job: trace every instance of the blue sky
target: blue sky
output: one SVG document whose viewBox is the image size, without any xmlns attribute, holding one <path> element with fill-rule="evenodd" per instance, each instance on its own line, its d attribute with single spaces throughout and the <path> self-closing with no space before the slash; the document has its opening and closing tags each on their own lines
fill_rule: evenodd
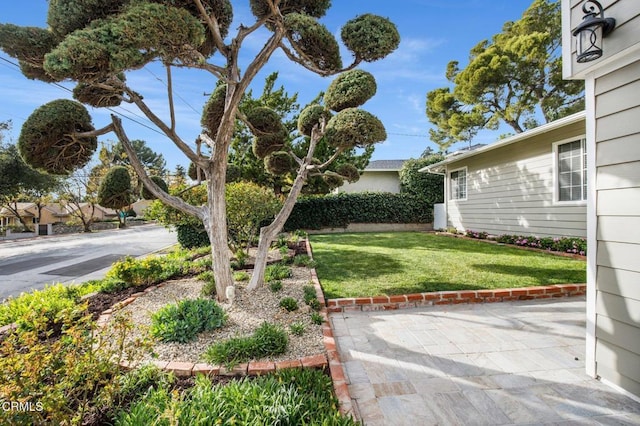
<svg viewBox="0 0 640 426">
<path fill-rule="evenodd" d="M 467 63 L 469 50 L 480 41 L 500 32 L 505 21 L 518 20 L 533 0 L 397 0 L 393 2 L 386 0 L 334 0 L 332 7 L 322 21 L 334 34 L 339 35 L 342 24 L 360 14 L 369 12 L 387 17 L 397 25 L 401 36 L 401 44 L 397 51 L 383 60 L 360 66 L 376 77 L 378 88 L 377 95 L 365 104 L 364 108 L 378 116 L 386 127 L 389 139 L 377 145 L 372 160 L 417 158 L 429 146 L 436 148 L 428 139 L 429 123 L 425 114 L 426 92 L 448 84 L 444 75 L 448 61 L 457 60 L 462 67 Z M 70 93 L 57 86 L 26 79 L 16 67 L 5 61 L 17 62 L 0 51 L 0 121 L 11 120 L 14 126 L 9 138 L 16 142 L 23 122 L 37 106 L 59 98 L 70 98 Z M 192 72 L 178 71 L 174 75 L 179 135 L 187 142 L 194 141 L 200 130 L 200 111 L 206 99 L 203 92 L 210 92 L 215 85 L 214 77 L 203 71 Z M 279 70 L 278 86 L 283 85 L 290 94 L 298 92 L 301 105 L 310 101 L 331 82 L 331 78 L 322 78 L 287 60 L 283 53 L 277 52 L 254 81 L 253 91 L 260 94 L 266 75 Z M 188 165 L 188 160 L 163 135 L 149 129 L 154 126 L 132 105 L 115 109 L 121 114 L 130 139 L 144 139 L 152 149 L 163 153 L 171 170 L 177 164 Z M 163 69 L 155 64 L 128 74 L 127 80 L 134 89 L 141 93 L 159 115 L 169 117 L 166 102 L 166 80 Z M 20 25 L 46 27 L 47 0 L 30 0 L 27 8 L 24 1 L 2 0 L 0 4 L 0 22 Z M 254 22 L 246 1 L 232 0 L 235 15 L 230 36 L 241 22 L 248 26 Z M 264 32 L 246 40 L 242 59 L 257 53 Z M 111 111 L 90 108 L 95 128 L 109 124 Z M 475 142 L 490 143 L 509 129 L 501 129 L 495 132 L 481 132 Z M 105 142 L 115 140 L 115 135 L 110 134 L 99 138 Z M 344 50 L 343 61 L 349 63 L 348 51 Z"/>
</svg>

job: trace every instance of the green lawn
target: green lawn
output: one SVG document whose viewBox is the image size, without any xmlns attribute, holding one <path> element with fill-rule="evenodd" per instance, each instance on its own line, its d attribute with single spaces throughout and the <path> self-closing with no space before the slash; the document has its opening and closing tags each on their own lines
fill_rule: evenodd
<svg viewBox="0 0 640 426">
<path fill-rule="evenodd" d="M 439 235 L 413 232 L 397 233 L 370 233 L 310 235 L 317 272 L 327 298 L 404 294 L 448 290 L 467 290 L 522 287 L 543 285 L 586 282 L 586 266 L 584 261 L 482 242 Z"/>
</svg>

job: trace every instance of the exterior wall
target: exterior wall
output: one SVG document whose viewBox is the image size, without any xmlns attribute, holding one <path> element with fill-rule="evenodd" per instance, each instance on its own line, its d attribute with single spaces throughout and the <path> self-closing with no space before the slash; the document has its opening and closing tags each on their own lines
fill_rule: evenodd
<svg viewBox="0 0 640 426">
<path fill-rule="evenodd" d="M 353 183 L 347 183 L 338 188 L 338 192 L 354 193 L 357 192 L 383 192 L 400 193 L 400 183 L 398 171 L 364 171 L 357 182 Z"/>
<path fill-rule="evenodd" d="M 589 176 L 588 237 L 589 252 L 587 263 L 587 323 L 585 364 L 588 373 L 628 393 L 640 402 L 640 289 L 640 200 L 640 0 L 601 0 L 605 16 L 616 19 L 616 28 L 603 42 L 603 57 L 585 64 L 577 64 L 575 50 L 576 42 L 570 33 L 582 20 L 582 0 L 562 0 L 563 66 L 564 77 L 570 79 L 584 79 L 587 120 L 587 142 L 591 172 Z"/>
<path fill-rule="evenodd" d="M 484 231 L 494 235 L 507 234 L 521 234 L 541 236 L 567 236 L 586 237 L 586 203 L 560 203 L 555 201 L 554 189 L 555 185 L 555 167 L 553 143 L 560 141 L 568 142 L 584 138 L 584 124 L 579 122 L 510 145 L 447 164 L 446 192 L 448 225 L 461 230 Z M 449 172 L 467 167 L 467 198 L 463 200 L 451 200 Z"/>
<path fill-rule="evenodd" d="M 597 223 L 596 287 L 595 356 L 597 374 L 611 382 L 635 394 L 640 396 L 640 261 L 640 155 L 640 107 L 638 97 L 640 93 L 640 60 L 595 80 L 596 161 Z M 631 2 L 639 6 L 640 2 Z"/>
</svg>

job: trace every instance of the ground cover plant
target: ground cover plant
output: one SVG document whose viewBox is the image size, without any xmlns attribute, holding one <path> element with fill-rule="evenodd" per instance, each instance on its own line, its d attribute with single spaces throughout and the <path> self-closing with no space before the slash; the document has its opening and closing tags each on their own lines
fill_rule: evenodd
<svg viewBox="0 0 640 426">
<path fill-rule="evenodd" d="M 167 387 L 154 388 L 138 401 L 133 404 L 129 410 L 121 412 L 114 424 L 121 426 L 154 424 L 159 425 L 185 424 L 194 425 L 232 424 L 245 425 L 298 425 L 311 424 L 334 425 L 356 425 L 355 421 L 350 417 L 340 415 L 336 409 L 337 401 L 332 392 L 331 379 L 320 370 L 296 370 L 290 369 L 252 379 L 233 381 L 224 385 L 214 385 L 206 376 L 198 376 L 194 388 L 182 393 L 173 392 Z"/>
<path fill-rule="evenodd" d="M 165 342 L 177 342 L 184 343 L 194 339 L 198 333 L 211 330 L 222 327 L 226 321 L 226 316 L 222 308 L 212 299 L 190 299 L 182 300 L 177 303 L 168 305 L 159 310 L 152 315 L 151 335 Z"/>
<path fill-rule="evenodd" d="M 403 294 L 434 291 L 509 288 L 543 285 L 586 282 L 586 266 L 584 261 L 482 242 L 426 233 L 407 232 L 403 233 L 376 233 L 312 235 L 311 239 L 318 276 L 321 280 L 326 297 L 331 298 Z"/>
</svg>

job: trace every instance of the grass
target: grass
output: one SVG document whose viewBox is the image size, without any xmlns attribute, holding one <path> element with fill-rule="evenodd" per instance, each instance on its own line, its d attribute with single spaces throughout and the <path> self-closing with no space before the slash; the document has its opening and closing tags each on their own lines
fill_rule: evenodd
<svg viewBox="0 0 640 426">
<path fill-rule="evenodd" d="M 310 237 L 316 262 L 316 269 L 327 298 L 358 297 L 404 294 L 436 291 L 508 288 L 570 283 L 586 283 L 586 266 L 584 261 L 493 244 L 438 235 L 413 232 L 399 233 L 370 233 L 314 235 Z"/>
</svg>

